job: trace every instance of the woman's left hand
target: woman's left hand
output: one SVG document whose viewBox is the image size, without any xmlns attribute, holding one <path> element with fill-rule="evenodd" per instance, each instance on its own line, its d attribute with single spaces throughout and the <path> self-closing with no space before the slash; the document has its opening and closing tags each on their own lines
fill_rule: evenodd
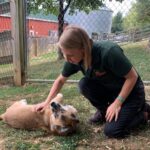
<svg viewBox="0 0 150 150">
<path fill-rule="evenodd" d="M 121 109 L 121 103 L 117 101 L 119 100 L 115 100 L 107 109 L 105 119 L 106 117 L 106 121 L 111 122 L 114 118 L 115 116 L 115 121 L 117 121 L 119 113 Z"/>
</svg>

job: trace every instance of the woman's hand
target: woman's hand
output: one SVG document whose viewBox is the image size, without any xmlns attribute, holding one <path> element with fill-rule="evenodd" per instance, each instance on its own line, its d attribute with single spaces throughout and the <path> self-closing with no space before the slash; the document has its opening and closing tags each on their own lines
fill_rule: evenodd
<svg viewBox="0 0 150 150">
<path fill-rule="evenodd" d="M 105 119 L 106 117 L 106 121 L 111 122 L 115 116 L 115 121 L 117 121 L 119 113 L 121 109 L 121 103 L 116 99 L 107 109 Z"/>
<path fill-rule="evenodd" d="M 38 111 L 43 112 L 44 110 L 48 105 L 49 104 L 45 101 L 41 103 L 35 105 L 34 110 L 34 111 Z"/>
</svg>

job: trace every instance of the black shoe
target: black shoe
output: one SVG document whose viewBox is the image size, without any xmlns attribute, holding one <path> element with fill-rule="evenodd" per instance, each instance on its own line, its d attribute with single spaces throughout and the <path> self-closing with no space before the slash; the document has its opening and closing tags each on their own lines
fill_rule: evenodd
<svg viewBox="0 0 150 150">
<path fill-rule="evenodd" d="M 97 110 L 93 116 L 88 120 L 88 123 L 93 124 L 101 124 L 105 122 L 105 116 L 103 116 L 101 112 L 98 110 Z"/>
<path fill-rule="evenodd" d="M 147 119 L 148 120 L 150 120 L 150 105 L 147 103 L 145 103 L 144 109 L 144 113 L 145 112 L 148 114 Z"/>
</svg>

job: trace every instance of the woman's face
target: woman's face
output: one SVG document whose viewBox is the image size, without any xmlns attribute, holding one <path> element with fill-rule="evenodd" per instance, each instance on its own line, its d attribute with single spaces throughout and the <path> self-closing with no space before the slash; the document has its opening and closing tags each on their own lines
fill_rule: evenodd
<svg viewBox="0 0 150 150">
<path fill-rule="evenodd" d="M 71 62 L 69 63 L 78 64 L 82 59 L 83 61 L 83 58 L 84 54 L 82 49 L 69 50 L 65 49 L 61 49 L 61 50 L 66 61 Z"/>
</svg>

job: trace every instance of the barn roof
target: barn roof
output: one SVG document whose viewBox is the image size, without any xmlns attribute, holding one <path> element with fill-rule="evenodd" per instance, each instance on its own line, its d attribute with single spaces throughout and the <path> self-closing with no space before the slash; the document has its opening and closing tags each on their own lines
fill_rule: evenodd
<svg viewBox="0 0 150 150">
<path fill-rule="evenodd" d="M 48 15 L 41 13 L 33 14 L 33 13 L 27 16 L 28 19 L 30 19 L 38 20 L 45 21 L 58 22 L 57 16 L 56 16 L 52 14 L 46 14 Z M 6 14 L 1 14 L 0 16 L 6 17 L 10 17 L 10 13 L 4 13 Z"/>
<path fill-rule="evenodd" d="M 43 13 L 38 13 L 36 14 L 31 14 L 27 17 L 30 19 L 41 20 L 49 21 L 53 21 L 57 22 L 58 21 L 57 16 L 56 16 L 52 14 L 47 14 L 47 15 Z"/>
</svg>

